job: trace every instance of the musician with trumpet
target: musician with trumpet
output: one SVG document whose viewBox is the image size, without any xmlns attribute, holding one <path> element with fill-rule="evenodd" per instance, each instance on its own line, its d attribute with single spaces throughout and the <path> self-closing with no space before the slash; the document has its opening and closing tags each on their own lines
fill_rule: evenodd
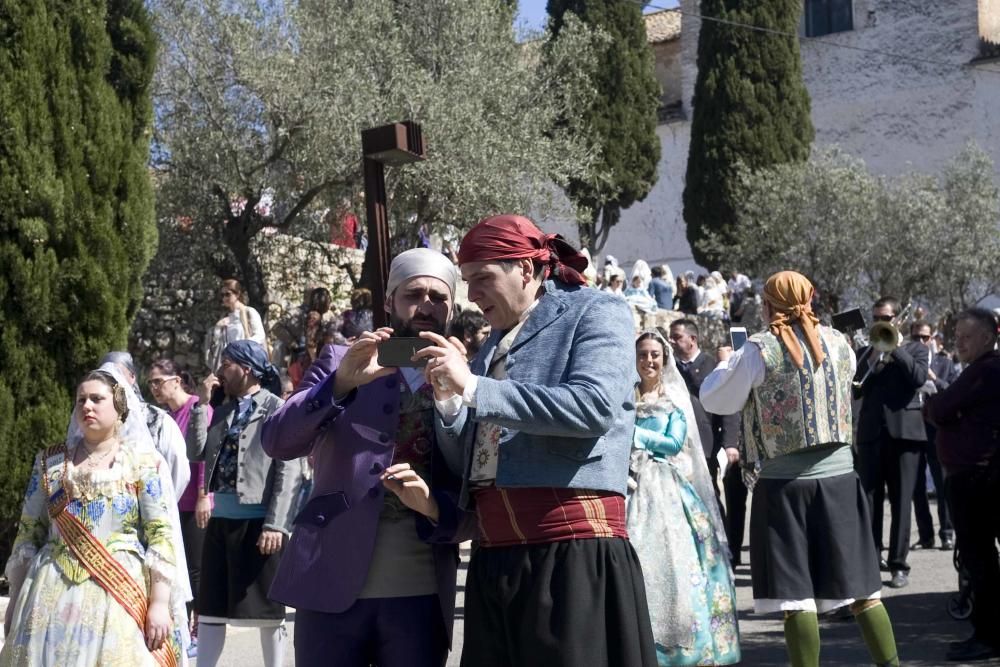
<svg viewBox="0 0 1000 667">
<path fill-rule="evenodd" d="M 854 387 L 855 398 L 861 401 L 856 420 L 857 468 L 872 509 L 873 534 L 877 546 L 883 548 L 882 529 L 883 503 L 887 486 L 891 513 L 891 520 L 887 562 L 882 564 L 892 575 L 889 586 L 899 588 L 907 585 L 910 567 L 907 562 L 910 540 L 911 502 L 918 472 L 920 457 L 926 442 L 926 432 L 921 412 L 921 395 L 918 391 L 927 380 L 929 357 L 927 346 L 918 340 L 904 341 L 900 331 L 909 308 L 901 313 L 899 301 L 891 297 L 882 297 L 872 307 L 873 325 L 869 333 L 870 343 L 859 351 Z"/>
</svg>

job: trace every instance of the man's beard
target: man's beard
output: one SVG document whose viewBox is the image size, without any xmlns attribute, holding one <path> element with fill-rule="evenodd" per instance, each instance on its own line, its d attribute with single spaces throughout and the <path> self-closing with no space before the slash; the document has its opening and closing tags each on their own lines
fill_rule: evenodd
<svg viewBox="0 0 1000 667">
<path fill-rule="evenodd" d="M 432 326 L 421 330 L 428 331 L 444 336 L 446 335 L 446 323 L 440 322 L 431 317 L 426 317 L 419 314 L 408 320 L 403 320 L 394 314 L 390 314 L 390 326 L 393 328 L 393 337 L 419 337 L 420 330 L 415 329 L 413 325 L 417 322 L 429 324 Z"/>
</svg>

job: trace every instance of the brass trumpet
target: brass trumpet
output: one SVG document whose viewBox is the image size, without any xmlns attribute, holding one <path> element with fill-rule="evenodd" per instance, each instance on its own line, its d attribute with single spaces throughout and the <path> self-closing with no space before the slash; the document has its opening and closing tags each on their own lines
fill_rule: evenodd
<svg viewBox="0 0 1000 667">
<path fill-rule="evenodd" d="M 871 326 L 868 333 L 869 343 L 868 351 L 858 360 L 858 364 L 868 357 L 873 351 L 878 353 L 878 358 L 875 363 L 871 364 L 861 380 L 853 382 L 854 389 L 860 389 L 879 363 L 884 359 L 885 355 L 890 354 L 901 345 L 902 335 L 898 327 L 908 319 L 912 305 L 910 301 L 890 322 L 878 321 Z"/>
<path fill-rule="evenodd" d="M 869 342 L 872 349 L 882 354 L 890 353 L 899 346 L 901 335 L 896 326 L 890 322 L 879 321 L 874 323 L 869 331 Z"/>
</svg>

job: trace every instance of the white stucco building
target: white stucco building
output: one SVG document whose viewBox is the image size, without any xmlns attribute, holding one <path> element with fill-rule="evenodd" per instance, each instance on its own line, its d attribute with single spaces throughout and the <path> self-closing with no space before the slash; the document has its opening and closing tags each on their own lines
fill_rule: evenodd
<svg viewBox="0 0 1000 667">
<path fill-rule="evenodd" d="M 1000 60 L 996 44 L 1000 42 L 1000 0 L 803 0 L 805 9 L 800 33 L 804 80 L 810 94 L 816 146 L 836 144 L 864 160 L 874 173 L 893 175 L 912 170 L 935 173 L 971 138 L 1000 165 Z M 696 74 L 699 0 L 682 0 L 680 10 L 667 10 L 647 15 L 647 32 L 656 56 L 656 71 L 664 91 L 661 121 L 657 129 L 662 148 L 658 182 L 646 199 L 623 212 L 621 221 L 611 232 L 602 254 L 613 254 L 625 265 L 640 257 L 653 264 L 667 262 L 674 271 L 696 268 L 686 239 L 682 211 L 682 197 L 690 137 L 691 104 Z M 550 221 L 545 224 L 577 242 L 575 227 L 565 221 Z M 943 63 L 913 62 L 871 52 L 876 51 Z"/>
</svg>

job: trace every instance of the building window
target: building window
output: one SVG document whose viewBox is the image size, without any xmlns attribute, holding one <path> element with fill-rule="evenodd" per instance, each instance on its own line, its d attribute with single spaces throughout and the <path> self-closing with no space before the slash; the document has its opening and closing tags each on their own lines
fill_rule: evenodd
<svg viewBox="0 0 1000 667">
<path fill-rule="evenodd" d="M 816 37 L 853 29 L 853 0 L 804 0 L 804 33 L 806 37 Z"/>
</svg>

